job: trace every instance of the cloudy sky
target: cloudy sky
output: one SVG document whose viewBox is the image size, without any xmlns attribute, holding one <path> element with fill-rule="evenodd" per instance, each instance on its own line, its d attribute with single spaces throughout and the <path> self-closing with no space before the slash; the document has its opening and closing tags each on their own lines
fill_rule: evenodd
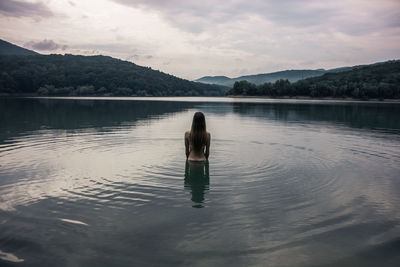
<svg viewBox="0 0 400 267">
<path fill-rule="evenodd" d="M 234 77 L 249 74 L 272 72 L 287 69 L 302 69 L 329 68 L 370 63 L 392 59 L 400 59 L 400 0 L 394 0 L 201 0 L 37 0 L 33 1 L 13 0 L 0 0 L 0 38 L 44 54 L 53 53 L 67 53 L 89 55 L 99 54 L 112 56 L 156 69 L 187 79 L 194 79 L 207 75 L 223 75 Z"/>
</svg>

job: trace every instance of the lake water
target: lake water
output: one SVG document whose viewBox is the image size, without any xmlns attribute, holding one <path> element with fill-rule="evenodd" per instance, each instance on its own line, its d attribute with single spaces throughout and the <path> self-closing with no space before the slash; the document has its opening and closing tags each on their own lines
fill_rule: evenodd
<svg viewBox="0 0 400 267">
<path fill-rule="evenodd" d="M 46 99 L 0 99 L 0 266 L 334 266 L 400 266 L 400 104 L 353 102 L 290 101 L 247 99 L 189 98 Z M 197 111 L 204 111 L 211 136 L 211 154 L 208 163 L 203 165 L 187 165 L 184 150 L 184 132 L 190 128 L 192 116 Z"/>
</svg>

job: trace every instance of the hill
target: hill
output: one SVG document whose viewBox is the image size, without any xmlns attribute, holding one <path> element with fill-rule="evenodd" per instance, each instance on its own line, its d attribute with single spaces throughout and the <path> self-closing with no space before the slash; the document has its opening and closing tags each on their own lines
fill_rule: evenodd
<svg viewBox="0 0 400 267">
<path fill-rule="evenodd" d="M 223 95 L 227 89 L 221 86 L 198 83 L 178 78 L 174 76 L 129 62 L 105 56 L 81 56 L 80 55 L 43 55 L 21 56 L 0 56 L 0 94 L 21 94 L 25 93 L 47 95 L 92 95 L 125 96 L 137 95 L 144 96 L 216 96 Z"/>
<path fill-rule="evenodd" d="M 308 78 L 292 83 L 288 80 L 279 80 L 274 83 L 265 83 L 261 85 L 257 85 L 246 81 L 235 82 L 233 88 L 226 93 L 229 95 L 262 95 L 275 97 L 276 96 L 300 96 L 323 97 L 350 97 L 363 99 L 374 98 L 400 98 L 400 60 L 391 60 L 393 61 L 382 62 L 364 66 L 357 66 L 347 71 L 333 72 L 329 72 L 317 77 Z"/>
<path fill-rule="evenodd" d="M 228 77 L 224 76 L 207 76 L 200 78 L 194 81 L 197 82 L 208 84 L 217 84 L 226 86 L 230 86 L 230 82 L 232 79 Z"/>
<path fill-rule="evenodd" d="M 290 81 L 290 82 L 294 82 L 298 80 L 310 77 L 318 76 L 322 75 L 327 71 L 323 70 L 284 70 L 286 71 L 282 71 L 264 74 L 251 75 L 243 76 L 233 79 L 234 81 L 247 80 L 247 81 L 255 84 L 258 85 L 268 82 L 274 82 L 277 80 L 282 79 L 286 79 Z"/>
<path fill-rule="evenodd" d="M 291 82 L 295 82 L 299 80 L 307 78 L 320 76 L 326 73 L 333 72 L 338 72 L 350 70 L 357 67 L 363 67 L 361 66 L 355 66 L 351 67 L 346 67 L 338 68 L 327 70 L 322 69 L 312 70 L 287 70 L 270 73 L 250 75 L 241 76 L 236 78 L 231 78 L 224 76 L 205 76 L 194 81 L 203 83 L 212 84 L 216 84 L 231 87 L 233 86 L 235 82 L 240 81 L 247 80 L 245 81 L 259 85 L 268 82 L 274 82 L 281 79 L 286 80 L 286 79 Z"/>
<path fill-rule="evenodd" d="M 225 76 L 207 76 L 200 78 L 194 81 L 198 82 L 210 84 L 216 84 L 231 87 L 233 86 L 235 82 L 245 80 L 251 83 L 258 85 L 268 82 L 274 82 L 280 79 L 287 79 L 292 82 L 305 78 L 318 76 L 322 75 L 328 71 L 321 70 L 287 70 L 270 73 L 250 75 L 247 75 L 234 78 L 230 78 Z"/>
<path fill-rule="evenodd" d="M 38 53 L 34 51 L 23 48 L 15 45 L 6 41 L 0 39 L 0 55 L 38 55 Z"/>
</svg>

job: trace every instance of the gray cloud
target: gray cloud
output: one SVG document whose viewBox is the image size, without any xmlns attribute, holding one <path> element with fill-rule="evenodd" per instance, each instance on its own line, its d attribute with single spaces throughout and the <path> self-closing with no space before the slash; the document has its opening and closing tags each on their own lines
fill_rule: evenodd
<svg viewBox="0 0 400 267">
<path fill-rule="evenodd" d="M 58 44 L 52 40 L 43 39 L 45 40 L 34 42 L 36 41 L 32 41 L 25 44 L 25 46 L 29 47 L 35 50 L 44 51 L 52 51 L 61 49 L 61 50 L 65 51 L 68 47 L 69 46 L 65 45 Z"/>
<path fill-rule="evenodd" d="M 124 5 L 139 8 L 159 11 L 165 19 L 175 26 L 189 32 L 199 33 L 204 31 L 213 24 L 218 23 L 222 23 L 241 16 L 236 8 L 235 4 L 225 2 L 223 3 L 208 0 L 202 1 L 184 1 L 174 0 L 168 1 L 152 0 L 148 1 L 144 0 L 111 0 Z M 232 15 L 236 15 L 233 18 Z"/>
<path fill-rule="evenodd" d="M 52 11 L 44 4 L 40 2 L 33 3 L 10 0 L 2 0 L 0 3 L 0 13 L 7 16 L 20 17 L 50 17 L 54 15 Z"/>
<path fill-rule="evenodd" d="M 327 7 L 314 7 L 311 5 L 305 5 L 303 0 L 264 1 L 253 1 L 249 2 L 244 0 L 234 1 L 214 1 L 210 0 L 200 1 L 186 1 L 174 0 L 170 1 L 150 0 L 112 0 L 121 4 L 141 8 L 147 8 L 160 11 L 170 22 L 179 27 L 192 32 L 198 32 L 209 26 L 217 24 L 240 20 L 252 15 L 257 15 L 261 17 L 281 24 L 285 24 L 295 26 L 307 26 L 320 23 L 336 13 L 337 12 Z"/>
<path fill-rule="evenodd" d="M 135 54 L 130 56 L 129 56 L 124 60 L 131 61 L 133 60 L 134 61 L 139 59 L 141 57 L 139 55 Z"/>
<path fill-rule="evenodd" d="M 151 55 L 143 55 L 133 54 L 135 55 L 131 55 L 125 58 L 125 60 L 129 61 L 133 61 L 131 60 L 135 61 L 144 59 L 148 60 L 153 58 L 153 56 Z"/>
<path fill-rule="evenodd" d="M 363 4 L 355 1 L 327 2 L 322 3 L 316 0 L 286 0 L 274 1 L 256 0 L 252 1 L 242 0 L 236 0 L 220 1 L 210 0 L 196 1 L 190 0 L 186 1 L 176 0 L 165 1 L 161 0 L 111 0 L 124 5 L 144 9 L 155 10 L 159 12 L 170 24 L 185 31 L 195 33 L 200 33 L 221 24 L 225 24 L 246 19 L 251 16 L 256 16 L 263 19 L 280 26 L 284 26 L 296 28 L 306 28 L 317 27 L 322 28 L 327 25 L 337 31 L 344 32 L 350 34 L 362 34 L 377 30 L 384 27 L 397 27 L 400 23 L 400 18 L 398 10 L 400 10 L 400 3 L 394 4 L 389 0 L 377 1 L 371 1 L 366 9 L 362 10 Z M 386 3 L 390 6 L 388 9 L 382 8 Z M 393 4 L 399 8 L 393 8 Z M 377 16 L 382 20 L 376 20 Z"/>
</svg>

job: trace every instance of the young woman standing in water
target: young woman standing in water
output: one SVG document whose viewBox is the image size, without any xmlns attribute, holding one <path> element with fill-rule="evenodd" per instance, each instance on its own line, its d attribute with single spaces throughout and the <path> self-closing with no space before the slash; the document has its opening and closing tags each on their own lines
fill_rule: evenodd
<svg viewBox="0 0 400 267">
<path fill-rule="evenodd" d="M 185 132 L 185 151 L 187 159 L 191 162 L 204 162 L 208 159 L 209 155 L 210 141 L 210 134 L 206 130 L 206 126 L 205 117 L 202 112 L 196 112 L 193 117 L 192 125 L 190 131 Z"/>
</svg>

